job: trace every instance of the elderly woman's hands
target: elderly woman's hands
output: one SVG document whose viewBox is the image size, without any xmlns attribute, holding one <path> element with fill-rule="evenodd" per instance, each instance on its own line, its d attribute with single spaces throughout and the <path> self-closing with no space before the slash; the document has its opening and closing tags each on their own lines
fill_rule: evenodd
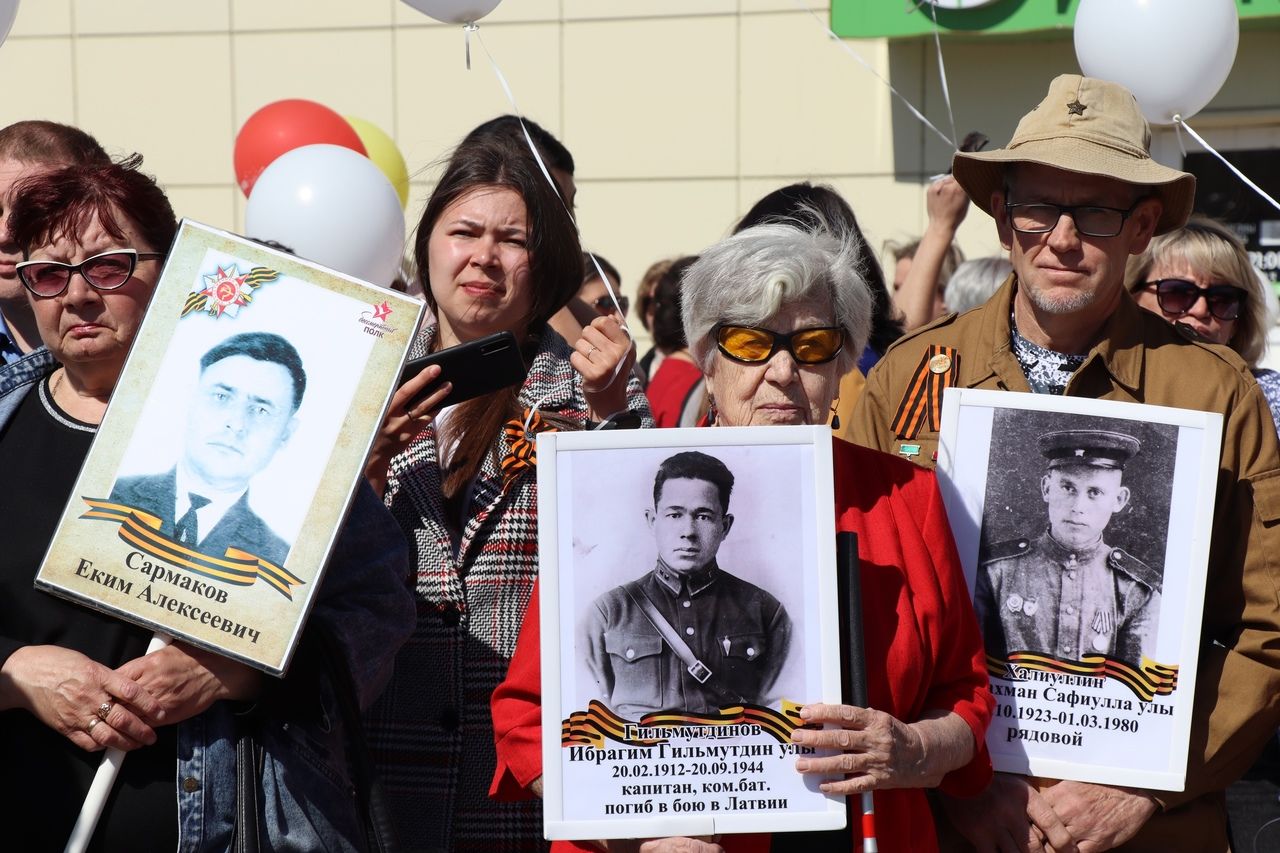
<svg viewBox="0 0 1280 853">
<path fill-rule="evenodd" d="M 877 789 L 935 787 L 950 770 L 961 767 L 971 759 L 975 746 L 971 730 L 961 717 L 951 712 L 936 712 L 915 723 L 904 723 L 881 711 L 845 705 L 818 704 L 805 705 L 800 715 L 807 723 L 834 724 L 839 728 L 818 730 L 797 729 L 793 734 L 793 742 L 816 748 L 840 750 L 839 755 L 798 759 L 796 766 L 801 773 L 847 777 L 819 785 L 824 792 L 849 795 Z"/>
<path fill-rule="evenodd" d="M 177 723 L 200 714 L 217 700 L 250 700 L 257 696 L 263 677 L 261 672 L 223 656 L 179 642 L 175 642 L 156 651 L 127 662 L 117 669 L 116 673 L 135 682 L 153 696 L 163 710 L 165 723 Z"/>
<path fill-rule="evenodd" d="M 586 327 L 574 347 L 569 361 L 582 378 L 582 386 L 591 419 L 600 421 L 627 408 L 627 381 L 635 361 L 635 348 L 630 337 L 615 314 L 599 317 Z"/>
<path fill-rule="evenodd" d="M 391 459 L 403 451 L 414 438 L 431 423 L 441 403 L 453 388 L 450 382 L 444 382 L 434 391 L 422 398 L 422 392 L 440 377 L 441 369 L 440 365 L 430 365 L 402 385 L 394 394 L 381 428 L 376 437 L 365 467 L 365 476 L 378 496 L 384 495 Z"/>
<path fill-rule="evenodd" d="M 154 726 L 168 721 L 159 701 L 149 690 L 128 675 L 113 670 L 76 651 L 52 645 L 25 646 L 15 651 L 0 668 L 0 708 L 24 708 L 46 725 L 66 737 L 77 746 L 88 751 L 97 751 L 110 747 L 128 751 L 155 742 Z M 105 704 L 106 713 L 99 712 Z"/>
</svg>

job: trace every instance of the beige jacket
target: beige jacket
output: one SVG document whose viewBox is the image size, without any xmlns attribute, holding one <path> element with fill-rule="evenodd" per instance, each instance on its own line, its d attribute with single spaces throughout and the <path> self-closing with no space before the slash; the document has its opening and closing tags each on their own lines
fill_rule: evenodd
<svg viewBox="0 0 1280 853">
<path fill-rule="evenodd" d="M 1264 396 L 1242 360 L 1227 348 L 1194 342 L 1157 316 L 1142 310 L 1126 294 L 1102 335 L 1066 388 L 1067 395 L 1159 405 L 1222 413 L 1224 417 L 1222 454 L 1217 488 L 1186 791 L 1156 793 L 1164 807 L 1122 851 L 1228 851 L 1222 791 L 1248 768 L 1267 739 L 1280 727 L 1280 445 Z M 986 305 L 960 315 L 950 315 L 897 341 L 872 372 L 854 414 L 853 431 L 856 442 L 891 453 L 901 453 L 904 444 L 920 446 L 912 460 L 932 468 L 938 437 L 927 424 L 915 439 L 902 440 L 890 428 L 908 385 L 930 344 L 954 347 L 959 360 L 956 387 L 1030 391 L 1011 346 L 1011 309 L 1016 283 L 1012 275 Z"/>
</svg>

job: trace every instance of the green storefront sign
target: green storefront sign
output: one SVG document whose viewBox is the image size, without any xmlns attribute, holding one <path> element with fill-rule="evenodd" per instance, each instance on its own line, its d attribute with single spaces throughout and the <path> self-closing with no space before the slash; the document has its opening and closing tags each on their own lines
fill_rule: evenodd
<svg viewBox="0 0 1280 853">
<path fill-rule="evenodd" d="M 1080 0 L 938 0 L 936 13 L 939 29 L 943 34 L 981 36 L 1043 34 L 1047 31 L 1070 31 Z M 840 36 L 850 38 L 904 38 L 931 35 L 933 31 L 932 10 L 927 0 L 831 0 L 832 29 Z M 1243 29 L 1280 26 L 1280 0 L 1236 0 Z"/>
</svg>

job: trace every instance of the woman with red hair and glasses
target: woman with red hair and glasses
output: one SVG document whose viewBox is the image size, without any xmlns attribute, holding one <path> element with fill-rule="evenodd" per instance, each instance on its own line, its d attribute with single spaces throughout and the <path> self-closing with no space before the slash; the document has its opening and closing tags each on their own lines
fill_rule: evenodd
<svg viewBox="0 0 1280 853">
<path fill-rule="evenodd" d="M 129 751 L 89 849 L 226 851 L 234 839 L 254 837 L 266 850 L 363 850 L 366 831 L 352 798 L 338 690 L 352 690 L 368 705 L 386 680 L 394 651 L 413 627 L 413 604 L 401 581 L 407 569 L 407 548 L 395 524 L 367 485 L 357 494 L 286 679 L 269 679 L 245 665 L 178 641 L 145 655 L 151 631 L 34 589 L 35 577 L 137 334 L 178 226 L 170 203 L 137 158 L 75 166 L 29 178 L 19 185 L 8 223 L 25 260 L 16 266 L 45 347 L 0 371 L 0 543 L 0 757 L 0 816 L 9 827 L 20 827 L 24 851 L 63 851 L 105 748 Z M 237 822 L 247 811 L 237 794 L 237 742 L 253 745 L 260 826 Z"/>
</svg>

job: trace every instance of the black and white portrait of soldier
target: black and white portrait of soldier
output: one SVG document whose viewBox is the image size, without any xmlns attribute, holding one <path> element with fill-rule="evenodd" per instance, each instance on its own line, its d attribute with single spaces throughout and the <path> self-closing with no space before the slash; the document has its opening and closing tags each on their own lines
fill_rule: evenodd
<svg viewBox="0 0 1280 853">
<path fill-rule="evenodd" d="M 1002 658 L 1013 651 L 1034 651 L 1073 661 L 1091 653 L 1105 654 L 1138 666 L 1144 654 L 1153 655 L 1163 586 L 1161 572 L 1116 543 L 1113 520 L 1139 499 L 1127 483 L 1126 466 L 1137 467 L 1146 461 L 1141 439 L 1115 429 L 1060 429 L 1041 433 L 1035 443 L 1043 469 L 1038 479 L 1038 495 L 1024 494 L 1020 501 L 1029 517 L 1024 536 L 996 541 L 984 533 L 975 588 L 975 603 L 988 652 Z"/>
<path fill-rule="evenodd" d="M 659 709 L 707 713 L 742 702 L 766 705 L 776 702 L 775 689 L 791 646 L 792 622 L 785 608 L 775 596 L 718 565 L 717 552 L 735 524 L 729 505 L 735 477 L 721 460 L 700 451 L 685 451 L 661 461 L 654 479 L 652 508 L 643 512 L 657 549 L 656 563 L 646 573 L 599 596 L 588 608 L 579 626 L 578 648 L 595 683 L 597 695 L 617 713 L 632 720 Z"/>
<path fill-rule="evenodd" d="M 306 375 L 298 351 L 284 338 L 273 333 L 250 332 L 232 335 L 210 348 L 200 359 L 194 399 L 187 416 L 183 450 L 175 466 L 163 473 L 118 478 L 109 499 L 151 513 L 161 519 L 160 532 L 201 553 L 221 557 L 229 546 L 281 565 L 291 547 L 249 505 L 250 482 L 289 440 L 297 426 L 296 414 L 306 388 Z"/>
</svg>

